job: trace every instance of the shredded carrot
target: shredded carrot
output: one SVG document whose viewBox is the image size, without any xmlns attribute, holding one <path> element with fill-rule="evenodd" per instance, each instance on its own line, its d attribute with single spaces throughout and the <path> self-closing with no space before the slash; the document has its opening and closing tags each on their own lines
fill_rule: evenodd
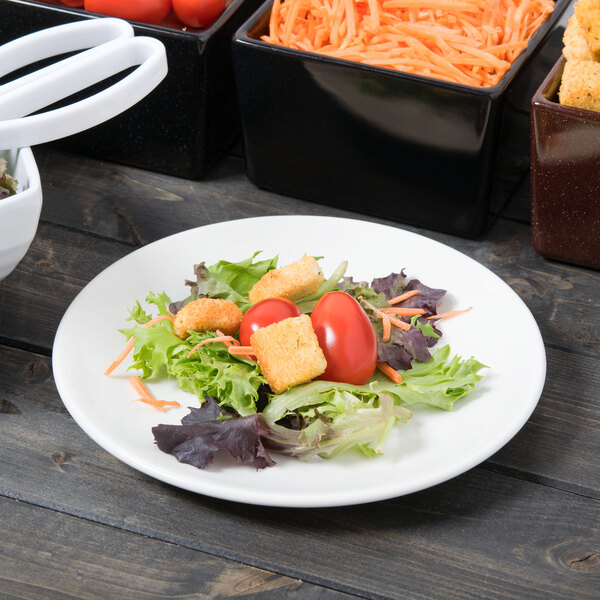
<svg viewBox="0 0 600 600">
<path fill-rule="evenodd" d="M 410 329 L 410 324 L 404 322 L 396 318 L 390 317 L 390 323 L 396 327 L 405 331 L 409 331 Z"/>
<path fill-rule="evenodd" d="M 393 298 L 389 300 L 388 299 L 388 304 L 392 305 L 397 304 L 406 300 L 420 293 L 420 291 L 415 289 L 416 290 L 411 290 Z"/>
<path fill-rule="evenodd" d="M 150 405 L 159 410 L 162 410 L 168 406 L 180 407 L 179 403 L 175 401 L 167 401 L 157 400 L 150 392 L 138 376 L 130 376 L 129 381 L 132 386 L 140 395 L 139 401 L 143 402 Z"/>
<path fill-rule="evenodd" d="M 426 313 L 425 309 L 419 308 L 399 308 L 401 307 L 396 308 L 392 307 L 393 308 L 382 308 L 381 310 L 387 314 L 394 314 L 401 317 L 409 317 L 417 315 L 422 315 Z"/>
<path fill-rule="evenodd" d="M 385 343 L 390 341 L 391 337 L 391 320 L 389 316 L 385 315 L 382 318 L 383 332 L 382 337 L 382 341 Z"/>
<path fill-rule="evenodd" d="M 427 317 L 428 320 L 431 320 L 445 318 L 451 318 L 469 311 L 473 308 L 472 307 L 466 308 L 468 309 L 450 311 Z"/>
<path fill-rule="evenodd" d="M 234 339 L 232 340 L 234 341 L 228 341 L 227 339 L 224 343 L 228 346 L 235 345 L 240 345 L 238 341 Z M 216 332 L 217 336 L 221 337 L 225 337 L 225 334 L 221 331 L 217 329 L 216 328 Z"/>
<path fill-rule="evenodd" d="M 401 383 L 402 379 L 401 375 L 386 362 L 379 362 L 379 360 L 376 364 L 377 368 L 378 369 L 396 383 Z"/>
<path fill-rule="evenodd" d="M 104 374 L 106 376 L 110 375 L 123 361 L 128 355 L 134 347 L 134 336 L 128 340 L 126 345 L 122 351 L 111 364 L 107 369 Z"/>
<path fill-rule="evenodd" d="M 228 348 L 229 353 L 235 356 L 239 356 L 247 358 L 251 360 L 255 360 L 255 352 L 252 346 L 232 346 Z"/>
<path fill-rule="evenodd" d="M 135 337 L 131 337 L 123 350 L 111 364 L 107 369 L 104 374 L 106 376 L 110 375 L 123 361 L 128 355 L 134 347 L 134 343 Z M 148 328 L 152 326 L 156 323 L 160 321 L 165 320 L 173 321 L 172 317 L 164 315 L 159 316 L 155 317 L 141 327 Z"/>
<path fill-rule="evenodd" d="M 262 36 L 261 40 L 274 44 L 416 74 L 476 87 L 489 87 L 497 84 L 537 30 L 555 8 L 551 0 L 275 0 L 271 11 L 268 35 Z"/>
<path fill-rule="evenodd" d="M 208 343 L 218 342 L 222 342 L 229 346 L 233 344 L 239 346 L 239 342 L 235 338 L 231 336 L 220 335 L 216 337 L 206 339 L 196 344 L 188 354 L 186 358 L 190 358 L 198 348 Z"/>
<path fill-rule="evenodd" d="M 371 309 L 378 318 L 386 319 L 389 320 L 390 324 L 395 326 L 401 329 L 406 331 L 410 330 L 410 325 L 398 319 L 394 318 L 387 314 L 381 309 L 377 308 L 367 301 L 360 297 L 359 299 Z"/>
</svg>

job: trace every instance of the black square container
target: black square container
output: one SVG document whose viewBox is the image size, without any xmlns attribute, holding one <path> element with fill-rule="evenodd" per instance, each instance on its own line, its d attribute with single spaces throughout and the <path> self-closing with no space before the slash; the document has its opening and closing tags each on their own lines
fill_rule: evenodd
<svg viewBox="0 0 600 600">
<path fill-rule="evenodd" d="M 281 194 L 468 237 L 478 236 L 488 224 L 490 199 L 500 143 L 505 101 L 525 67 L 554 28 L 570 0 L 557 0 L 554 11 L 497 86 L 480 89 L 282 47 L 261 41 L 259 36 L 267 34 L 272 1 L 268 0 L 235 34 L 233 49 L 234 69 L 243 130 L 247 175 L 255 185 Z M 528 116 L 521 131 L 528 146 Z M 524 106 L 528 109 L 530 94 Z"/>
<path fill-rule="evenodd" d="M 221 155 L 240 134 L 240 123 L 236 100 L 231 57 L 231 39 L 234 32 L 257 8 L 260 0 L 232 0 L 217 21 L 205 30 L 183 30 L 166 22 L 160 25 L 132 24 L 136 34 L 158 38 L 166 47 L 169 71 L 162 83 L 138 104 L 108 122 L 55 143 L 61 149 L 190 179 L 200 178 L 214 159 Z M 99 15 L 67 7 L 56 1 L 0 0 L 0 38 L 3 43 L 41 29 L 88 18 L 103 18 Z"/>
</svg>

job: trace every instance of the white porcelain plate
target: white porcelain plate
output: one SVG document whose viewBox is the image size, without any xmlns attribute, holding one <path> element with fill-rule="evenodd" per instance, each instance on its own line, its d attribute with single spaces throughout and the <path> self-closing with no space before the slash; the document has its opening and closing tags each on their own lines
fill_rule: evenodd
<svg viewBox="0 0 600 600">
<path fill-rule="evenodd" d="M 546 362 L 542 338 L 533 317 L 519 297 L 491 271 L 459 252 L 427 238 L 403 230 L 357 220 L 302 216 L 250 218 L 211 225 L 173 235 L 137 250 L 106 269 L 82 290 L 65 314 L 57 332 L 53 352 L 54 377 L 63 402 L 77 423 L 102 447 L 132 467 L 172 485 L 209 496 L 253 504 L 301 507 L 348 505 L 390 498 L 418 491 L 447 480 L 481 463 L 508 442 L 529 418 L 541 395 L 545 378 Z M 328 460 L 317 458 L 307 462 L 274 454 L 277 465 L 260 471 L 235 463 L 227 453 L 217 456 L 216 462 L 204 471 L 181 463 L 156 448 L 150 427 L 160 423 L 178 423 L 197 399 L 178 390 L 175 382 L 167 380 L 148 384 L 158 399 L 178 400 L 183 406 L 163 413 L 135 400 L 135 394 L 128 382 L 125 362 L 108 378 L 102 374 L 124 346 L 125 339 L 117 330 L 127 326 L 128 308 L 152 291 L 164 291 L 174 300 L 188 296 L 184 280 L 193 278 L 193 264 L 206 260 L 208 265 L 223 259 L 238 262 L 258 250 L 267 258 L 278 254 L 280 266 L 308 254 L 324 257 L 321 262 L 327 277 L 342 260 L 349 260 L 348 273 L 356 279 L 369 280 L 405 269 L 408 279 L 417 278 L 429 286 L 447 289 L 443 311 L 474 306 L 472 311 L 442 323 L 442 344 L 450 344 L 453 353 L 466 358 L 473 356 L 490 367 L 476 390 L 457 402 L 452 412 L 413 407 L 413 417 L 407 425 L 397 424 L 384 449 L 384 455 L 370 459 L 353 452 Z"/>
</svg>

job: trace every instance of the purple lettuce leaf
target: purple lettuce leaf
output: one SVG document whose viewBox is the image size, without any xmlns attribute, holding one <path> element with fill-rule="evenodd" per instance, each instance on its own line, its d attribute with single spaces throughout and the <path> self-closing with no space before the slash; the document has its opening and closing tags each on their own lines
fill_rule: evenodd
<svg viewBox="0 0 600 600">
<path fill-rule="evenodd" d="M 420 293 L 395 306 L 411 308 L 422 308 L 429 314 L 437 314 L 437 305 L 446 292 L 442 289 L 430 288 L 416 279 L 406 282 L 404 270 L 399 273 L 392 273 L 385 277 L 374 279 L 370 285 L 365 282 L 356 282 L 350 277 L 344 278 L 340 288 L 357 298 L 361 297 L 375 307 L 388 307 L 387 300 L 411 290 L 419 289 Z M 413 327 L 408 332 L 392 327 L 392 336 L 389 342 L 382 342 L 382 328 L 380 319 L 371 311 L 367 309 L 367 313 L 372 321 L 378 340 L 378 361 L 386 362 L 396 369 L 409 370 L 414 359 L 423 363 L 431 358 L 428 348 L 436 344 L 439 338 L 424 335 L 419 328 Z M 441 337 L 441 333 L 430 320 L 429 323 L 435 333 Z M 403 318 L 404 322 L 409 322 L 409 318 Z"/>
<path fill-rule="evenodd" d="M 189 407 L 190 413 L 182 418 L 181 423 L 184 425 L 191 425 L 216 420 L 233 415 L 224 410 L 212 396 L 205 396 L 204 401 L 200 407 Z"/>
<path fill-rule="evenodd" d="M 392 273 L 385 277 L 372 279 L 371 287 L 379 294 L 384 294 L 388 300 L 401 294 L 405 290 L 406 284 L 404 270 L 399 273 Z"/>
<path fill-rule="evenodd" d="M 431 288 L 423 284 L 417 279 L 413 279 L 405 286 L 404 293 L 415 289 L 421 292 L 395 306 L 404 308 L 422 308 L 432 315 L 437 314 L 437 305 L 446 292 L 444 289 L 437 289 Z"/>
<path fill-rule="evenodd" d="M 413 359 L 422 362 L 430 359 L 431 355 L 428 349 L 428 340 L 437 338 L 427 338 L 418 328 L 412 328 L 408 331 L 406 331 L 393 327 L 390 341 L 385 343 L 378 337 L 378 356 L 377 360 L 386 362 L 395 369 L 400 370 L 410 370 Z"/>
<path fill-rule="evenodd" d="M 423 316 L 419 316 L 417 319 L 421 324 L 425 325 L 429 325 L 433 331 L 438 337 L 423 334 L 427 345 L 429 347 L 436 345 L 442 335 L 441 330 L 436 327 L 436 320 L 427 320 L 427 318 Z"/>
<path fill-rule="evenodd" d="M 217 418 L 223 411 L 214 401 L 206 400 L 201 408 L 190 408 L 190 413 L 183 418 L 181 425 L 160 424 L 152 428 L 156 444 L 161 451 L 173 455 L 178 461 L 203 469 L 212 463 L 218 450 L 227 450 L 237 462 L 251 462 L 257 470 L 276 464 L 264 448 L 261 437 L 268 433 L 260 415 L 256 414 L 243 417 Z"/>
</svg>

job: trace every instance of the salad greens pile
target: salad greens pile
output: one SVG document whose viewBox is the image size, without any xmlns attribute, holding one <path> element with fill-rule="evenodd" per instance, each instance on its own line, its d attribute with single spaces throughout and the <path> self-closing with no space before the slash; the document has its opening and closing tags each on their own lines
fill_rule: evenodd
<svg viewBox="0 0 600 600">
<path fill-rule="evenodd" d="M 185 341 L 173 334 L 171 321 L 163 320 L 146 329 L 142 326 L 155 316 L 173 314 L 188 302 L 199 297 L 210 297 L 231 300 L 244 311 L 249 308 L 248 292 L 265 273 L 277 267 L 277 257 L 267 260 L 256 260 L 257 254 L 237 263 L 222 261 L 208 267 L 203 263 L 195 266 L 195 281 L 188 281 L 190 296 L 174 303 L 165 293 L 150 293 L 145 300 L 154 314 L 149 314 L 137 300 L 128 317 L 136 325 L 120 330 L 129 339 L 134 337 L 133 362 L 129 368 L 137 370 L 142 379 L 166 377 L 175 379 L 180 388 L 197 396 L 201 408 L 192 408 L 179 425 L 162 424 L 153 428 L 156 443 L 161 450 L 172 454 L 179 460 L 205 469 L 219 449 L 227 449 L 234 458 L 261 468 L 274 464 L 267 450 L 302 458 L 331 457 L 354 447 L 368 456 L 380 455 L 385 440 L 396 422 L 406 423 L 411 417 L 410 406 L 422 404 L 450 411 L 455 402 L 470 392 L 483 377 L 478 373 L 485 366 L 473 358 L 450 357 L 450 346 L 443 346 L 431 353 L 442 334 L 431 322 L 419 316 L 412 316 L 410 332 L 394 328 L 390 342 L 383 342 L 381 321 L 369 307 L 365 306 L 378 338 L 378 360 L 385 361 L 402 374 L 401 384 L 394 382 L 378 370 L 364 386 L 318 380 L 294 387 L 280 394 L 273 394 L 257 364 L 247 358 L 231 355 L 223 342 L 202 345 L 189 357 L 190 351 L 202 340 L 214 337 L 214 332 L 192 333 Z M 429 288 L 417 280 L 407 281 L 404 271 L 368 282 L 357 282 L 345 276 L 346 263 L 342 263 L 314 294 L 295 303 L 305 312 L 310 312 L 319 298 L 329 291 L 341 290 L 377 308 L 389 306 L 387 300 L 413 288 L 421 292 L 403 303 L 404 307 L 424 308 L 432 315 L 446 290 Z"/>
<path fill-rule="evenodd" d="M 17 182 L 7 171 L 8 164 L 5 158 L 0 158 L 0 200 L 7 197 L 17 194 Z"/>
</svg>

